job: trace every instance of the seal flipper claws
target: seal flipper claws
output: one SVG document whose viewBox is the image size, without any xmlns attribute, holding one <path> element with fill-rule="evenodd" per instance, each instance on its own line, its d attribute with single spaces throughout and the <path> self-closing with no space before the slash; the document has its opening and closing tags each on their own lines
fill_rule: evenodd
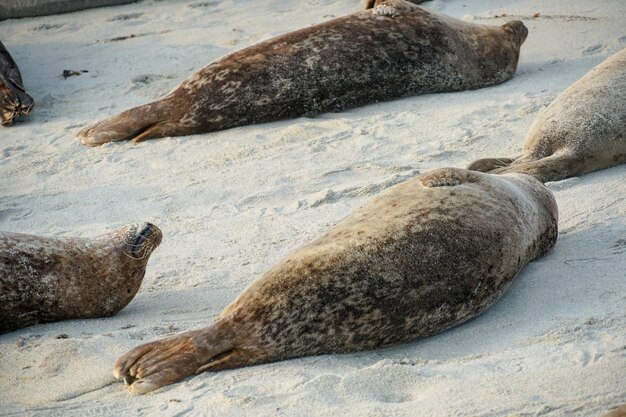
<svg viewBox="0 0 626 417">
<path fill-rule="evenodd" d="M 471 177 L 470 172 L 461 169 L 453 168 L 443 168 L 435 170 L 423 175 L 420 180 L 422 186 L 430 188 L 445 186 L 453 186 L 468 182 L 474 182 Z"/>
</svg>

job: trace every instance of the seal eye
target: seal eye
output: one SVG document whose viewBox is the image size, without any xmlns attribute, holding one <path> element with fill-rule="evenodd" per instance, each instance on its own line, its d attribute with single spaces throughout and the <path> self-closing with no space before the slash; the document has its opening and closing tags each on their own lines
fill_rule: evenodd
<svg viewBox="0 0 626 417">
<path fill-rule="evenodd" d="M 131 294 L 131 289 L 127 289 L 127 294 Z"/>
</svg>

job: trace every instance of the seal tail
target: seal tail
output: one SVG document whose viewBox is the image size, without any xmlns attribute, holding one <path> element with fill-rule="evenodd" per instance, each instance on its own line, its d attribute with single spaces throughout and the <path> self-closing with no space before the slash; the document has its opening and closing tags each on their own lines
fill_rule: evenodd
<svg viewBox="0 0 626 417">
<path fill-rule="evenodd" d="M 131 140 L 135 143 L 148 139 L 175 135 L 177 130 L 176 125 L 168 121 L 169 112 L 166 104 L 162 100 L 133 108 L 106 119 L 100 121 L 85 128 L 78 132 L 77 137 L 83 145 L 90 146 L 98 146 L 108 142 L 127 140 Z"/>
</svg>

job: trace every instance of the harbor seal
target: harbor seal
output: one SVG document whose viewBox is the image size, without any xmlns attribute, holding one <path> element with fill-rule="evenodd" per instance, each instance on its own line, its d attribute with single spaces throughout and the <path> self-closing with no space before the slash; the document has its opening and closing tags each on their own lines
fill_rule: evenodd
<svg viewBox="0 0 626 417">
<path fill-rule="evenodd" d="M 15 62 L 1 41 L 0 43 L 0 124 L 3 126 L 8 126 L 12 124 L 13 120 L 17 118 L 21 115 L 29 115 L 34 106 L 34 100 L 26 93 L 19 69 Z"/>
<path fill-rule="evenodd" d="M 119 358 L 114 366 L 114 376 L 125 381 L 134 393 L 144 393 L 204 371 L 214 371 L 308 355 L 357 351 L 382 347 L 432 335 L 462 323 L 479 314 L 495 302 L 526 263 L 550 250 L 557 239 L 557 207 L 551 192 L 533 177 L 523 174 L 493 175 L 453 168 L 442 168 L 391 187 L 335 226 L 321 237 L 293 252 L 255 281 L 226 308 L 212 325 L 137 347 Z"/>
<path fill-rule="evenodd" d="M 371 103 L 424 93 L 475 89 L 503 82 L 513 76 L 517 66 L 520 47 L 527 35 L 527 28 L 519 21 L 512 21 L 500 26 L 488 26 L 468 23 L 424 9 L 403 0 L 388 0 L 375 7 L 283 35 L 230 54 L 208 65 L 184 81 L 163 99 L 128 110 L 83 129 L 76 135 L 84 145 L 95 146 L 108 142 L 132 139 L 136 142 L 151 138 L 185 135 L 221 130 L 243 125 L 268 122 L 286 118 L 316 115 L 325 112 L 343 110 Z"/>
<path fill-rule="evenodd" d="M 34 324 L 69 319 L 79 319 L 111 316 L 123 309 L 133 298 L 141 285 L 149 257 L 162 240 L 162 233 L 154 224 L 143 223 L 122 227 L 93 239 L 55 239 L 23 234 L 0 232 L 0 333 L 11 331 Z"/>
<path fill-rule="evenodd" d="M 580 79 L 561 93 L 535 120 L 531 126 L 525 141 L 522 154 L 515 158 L 490 158 L 477 160 L 469 165 L 468 169 L 484 172 L 498 173 L 517 172 L 533 175 L 542 182 L 555 181 L 605 168 L 626 162 L 626 47 L 588 72 Z"/>
<path fill-rule="evenodd" d="M 0 20 L 27 17 L 52 15 L 77 11 L 92 8 L 126 4 L 134 2 L 138 0 L 3 0 L 0 4 Z"/>
</svg>

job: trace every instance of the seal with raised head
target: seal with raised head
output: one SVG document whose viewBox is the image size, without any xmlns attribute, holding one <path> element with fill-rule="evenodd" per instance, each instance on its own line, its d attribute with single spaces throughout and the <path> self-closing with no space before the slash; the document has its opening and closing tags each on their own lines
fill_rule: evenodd
<svg viewBox="0 0 626 417">
<path fill-rule="evenodd" d="M 162 233 L 154 224 L 142 223 L 122 227 L 92 239 L 77 238 L 59 239 L 23 234 L 0 232 L 0 333 L 14 330 L 34 324 L 69 319 L 79 319 L 111 316 L 123 309 L 134 297 L 142 282 L 149 257 L 162 240 Z"/>
<path fill-rule="evenodd" d="M 19 69 L 12 57 L 0 41 L 0 124 L 3 126 L 8 126 L 12 124 L 13 120 L 22 115 L 29 115 L 34 106 L 34 100 L 26 93 Z"/>
<path fill-rule="evenodd" d="M 497 173 L 518 172 L 533 175 L 542 182 L 555 181 L 605 168 L 626 162 L 626 47 L 588 72 L 584 76 L 561 93 L 535 120 L 531 126 L 525 141 L 522 154 L 515 158 L 488 158 L 475 161 L 469 165 L 468 169 L 484 172 Z"/>
<path fill-rule="evenodd" d="M 212 325 L 137 347 L 119 358 L 114 367 L 114 376 L 124 379 L 134 393 L 144 393 L 204 371 L 213 371 L 303 356 L 378 348 L 432 335 L 462 323 L 484 311 L 499 298 L 525 264 L 550 250 L 557 239 L 557 207 L 551 192 L 533 177 L 523 174 L 493 175 L 453 168 L 442 168 L 390 188 L 338 224 L 321 237 L 293 252 L 255 281 L 226 308 Z"/>
<path fill-rule="evenodd" d="M 136 142 L 144 139 L 195 134 L 301 116 L 311 116 L 330 111 L 339 111 L 371 103 L 424 93 L 475 89 L 503 82 L 513 76 L 517 66 L 520 48 L 527 35 L 527 28 L 519 21 L 512 21 L 500 26 L 487 26 L 468 23 L 424 9 L 403 0 L 387 0 L 372 8 L 270 39 L 226 56 L 208 65 L 184 81 L 163 99 L 125 111 L 81 130 L 77 136 L 85 145 L 95 146 L 107 142 L 132 139 Z"/>
</svg>

